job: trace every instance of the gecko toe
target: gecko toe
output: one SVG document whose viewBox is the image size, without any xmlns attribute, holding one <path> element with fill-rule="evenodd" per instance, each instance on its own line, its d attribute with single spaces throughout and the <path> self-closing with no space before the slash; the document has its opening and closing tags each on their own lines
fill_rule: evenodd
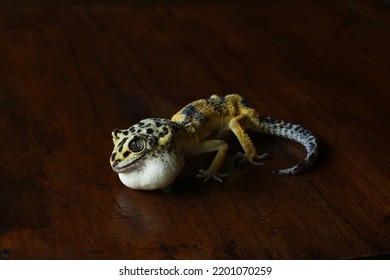
<svg viewBox="0 0 390 280">
<path fill-rule="evenodd" d="M 229 175 L 227 174 L 226 174 L 215 172 L 208 170 L 199 170 L 199 174 L 195 177 L 200 178 L 204 178 L 204 182 L 206 182 L 210 180 L 211 179 L 213 179 L 221 183 L 222 183 L 222 179 L 227 177 Z"/>
<path fill-rule="evenodd" d="M 235 155 L 234 160 L 235 161 L 237 162 L 239 166 L 243 166 L 247 164 L 248 162 L 253 165 L 260 166 L 266 165 L 260 161 L 268 157 L 268 155 L 267 153 L 260 155 L 254 155 L 256 156 L 252 159 L 247 156 L 247 155 L 240 152 Z"/>
</svg>

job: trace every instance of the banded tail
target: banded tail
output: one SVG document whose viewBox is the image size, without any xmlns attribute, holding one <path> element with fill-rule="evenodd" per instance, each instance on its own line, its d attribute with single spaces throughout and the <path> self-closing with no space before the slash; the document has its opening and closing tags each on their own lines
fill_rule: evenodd
<svg viewBox="0 0 390 280">
<path fill-rule="evenodd" d="M 272 135 L 278 136 L 298 142 L 304 146 L 307 152 L 305 159 L 296 165 L 290 168 L 278 170 L 275 170 L 274 173 L 280 175 L 291 175 L 296 174 L 302 172 L 306 170 L 311 166 L 312 166 L 318 155 L 318 141 L 316 137 L 312 132 L 305 128 L 301 126 L 296 124 L 292 124 L 284 121 L 275 119 L 270 117 L 264 117 L 259 117 L 259 122 L 260 132 Z"/>
</svg>

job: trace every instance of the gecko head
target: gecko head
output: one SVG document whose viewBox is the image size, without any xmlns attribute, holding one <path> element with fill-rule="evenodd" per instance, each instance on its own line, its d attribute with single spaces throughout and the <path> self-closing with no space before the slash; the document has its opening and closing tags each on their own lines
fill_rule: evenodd
<svg viewBox="0 0 390 280">
<path fill-rule="evenodd" d="M 169 120 L 163 119 L 149 118 L 151 119 L 145 119 L 127 129 L 115 129 L 112 133 L 114 148 L 110 158 L 110 163 L 113 170 L 118 173 L 120 180 L 128 187 L 135 189 L 151 190 L 164 188 L 171 184 L 178 174 L 184 162 L 183 157 L 175 150 L 174 135 L 176 130 L 178 129 L 177 124 Z"/>
</svg>

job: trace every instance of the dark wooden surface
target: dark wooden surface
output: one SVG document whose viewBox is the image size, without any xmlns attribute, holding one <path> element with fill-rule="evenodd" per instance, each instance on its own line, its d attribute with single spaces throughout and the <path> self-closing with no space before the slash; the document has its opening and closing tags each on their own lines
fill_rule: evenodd
<svg viewBox="0 0 390 280">
<path fill-rule="evenodd" d="M 390 7 L 387 1 L 182 1 L 136 3 L 125 5 L 102 5 L 41 7 L 9 7 L 0 9 L 0 257 L 14 259 L 298 259 L 387 258 L 390 253 L 389 112 L 390 74 Z M 292 165 L 304 156 L 303 148 L 293 142 L 251 133 L 260 152 L 271 154 L 264 167 L 236 168 L 232 162 L 232 155 L 239 150 L 238 142 L 229 134 L 221 136 L 232 145 L 224 169 L 231 176 L 222 184 L 215 182 L 204 183 L 194 177 L 198 169 L 209 165 L 210 155 L 188 158 L 186 167 L 170 191 L 142 192 L 125 188 L 110 168 L 108 159 L 112 150 L 111 131 L 115 128 L 126 128 L 145 117 L 169 117 L 187 103 L 214 93 L 227 94 L 232 92 L 244 94 L 261 113 L 300 123 L 315 132 L 321 140 L 320 158 L 314 168 L 305 174 L 291 177 L 275 176 L 271 170 Z"/>
</svg>

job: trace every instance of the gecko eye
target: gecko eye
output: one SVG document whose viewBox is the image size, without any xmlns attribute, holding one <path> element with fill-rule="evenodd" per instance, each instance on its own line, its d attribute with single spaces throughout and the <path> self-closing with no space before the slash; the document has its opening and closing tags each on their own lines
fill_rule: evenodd
<svg viewBox="0 0 390 280">
<path fill-rule="evenodd" d="M 144 150 L 145 146 L 145 140 L 141 138 L 137 137 L 136 137 L 130 141 L 129 145 L 129 149 L 134 153 L 138 153 Z"/>
</svg>

